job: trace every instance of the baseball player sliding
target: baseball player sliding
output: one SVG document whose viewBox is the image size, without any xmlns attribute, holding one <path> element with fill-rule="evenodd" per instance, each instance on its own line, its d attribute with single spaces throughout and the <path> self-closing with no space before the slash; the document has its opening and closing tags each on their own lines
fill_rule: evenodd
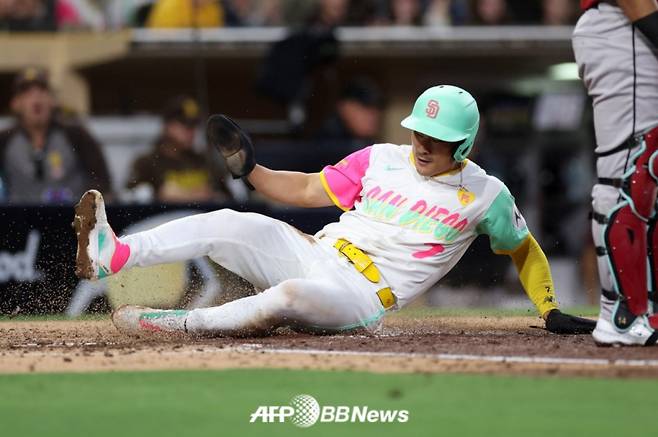
<svg viewBox="0 0 658 437">
<path fill-rule="evenodd" d="M 581 76 L 593 102 L 598 180 L 592 191 L 593 236 L 599 258 L 598 266 L 602 289 L 600 317 L 593 336 L 598 345 L 654 345 L 658 340 L 658 239 L 656 207 L 658 188 L 658 3 L 654 0 L 580 0 L 584 13 L 579 20 L 573 34 L 573 47 Z"/>
<path fill-rule="evenodd" d="M 411 131 L 411 145 L 377 144 L 356 152 L 317 173 L 274 171 L 256 164 L 252 143 L 247 134 L 229 118 L 219 114 L 208 119 L 207 138 L 223 155 L 234 177 L 243 178 L 262 194 L 274 200 L 298 207 L 322 207 L 335 205 L 345 211 L 338 222 L 329 224 L 312 237 L 285 223 L 259 214 L 239 213 L 228 209 L 182 218 L 144 232 L 117 238 L 107 221 L 101 194 L 95 190 L 85 193 L 76 208 L 74 224 L 78 238 L 77 275 L 88 279 L 101 278 L 135 266 L 148 266 L 206 256 L 265 291 L 215 307 L 191 310 L 159 310 L 136 306 L 122 306 L 113 313 L 113 322 L 120 331 L 133 334 L 148 331 L 177 331 L 200 335 L 261 335 L 281 326 L 317 333 L 335 333 L 357 329 L 376 330 L 387 311 L 402 308 L 441 279 L 454 266 L 478 234 L 488 234 L 494 252 L 512 256 L 526 292 L 546 322 L 548 331 L 563 333 L 583 333 L 592 331 L 595 322 L 559 312 L 547 259 L 530 233 L 506 186 L 468 159 L 480 123 L 477 103 L 468 92 L 455 86 L 441 85 L 426 90 L 416 101 L 411 114 L 400 123 Z"/>
</svg>

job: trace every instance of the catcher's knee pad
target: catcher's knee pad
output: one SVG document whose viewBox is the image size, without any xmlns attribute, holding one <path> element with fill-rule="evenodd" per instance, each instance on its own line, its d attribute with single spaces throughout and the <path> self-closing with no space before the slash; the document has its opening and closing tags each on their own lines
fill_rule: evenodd
<svg viewBox="0 0 658 437">
<path fill-rule="evenodd" d="M 604 253 L 608 260 L 618 303 L 613 312 L 613 323 L 621 330 L 630 326 L 636 317 L 647 313 L 650 297 L 648 285 L 647 257 L 652 258 L 654 247 L 658 247 L 658 237 L 655 231 L 655 223 L 648 224 L 655 215 L 655 207 L 658 190 L 658 142 L 657 138 L 658 128 L 640 139 L 640 149 L 633 155 L 631 168 L 623 177 L 619 191 L 621 202 L 613 208 L 603 224 L 603 233 Z M 655 263 L 652 267 L 652 282 L 655 283 Z M 651 241 L 650 247 L 647 240 Z"/>
<path fill-rule="evenodd" d="M 632 165 L 628 172 L 624 175 L 621 190 L 622 196 L 626 199 L 634 214 L 642 220 L 646 222 L 654 215 L 655 209 L 655 205 L 658 192 L 658 128 L 655 129 L 641 137 L 639 142 L 640 148 L 631 158 Z"/>
</svg>

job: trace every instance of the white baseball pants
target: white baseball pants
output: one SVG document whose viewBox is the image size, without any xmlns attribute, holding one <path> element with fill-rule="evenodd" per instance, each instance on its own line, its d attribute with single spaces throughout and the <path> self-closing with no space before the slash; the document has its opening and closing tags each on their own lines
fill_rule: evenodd
<svg viewBox="0 0 658 437">
<path fill-rule="evenodd" d="M 278 327 L 285 326 L 308 331 L 326 333 L 362 328 L 372 331 L 376 330 L 385 311 L 376 293 L 379 287 L 371 283 L 331 246 L 332 241 L 320 240 L 302 233 L 286 223 L 258 214 L 237 212 L 227 209 L 178 219 L 144 232 L 122 237 L 120 241 L 130 246 L 131 254 L 125 268 L 181 261 L 205 256 L 244 278 L 260 289 L 265 289 L 262 293 L 236 300 L 220 306 L 189 311 L 186 323 L 187 332 L 206 335 L 250 335 L 266 333 Z"/>
</svg>

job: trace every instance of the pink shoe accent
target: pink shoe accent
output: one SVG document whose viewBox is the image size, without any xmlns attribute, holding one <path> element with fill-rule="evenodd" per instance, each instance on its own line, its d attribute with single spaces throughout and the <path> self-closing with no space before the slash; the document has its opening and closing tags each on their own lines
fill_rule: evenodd
<svg viewBox="0 0 658 437">
<path fill-rule="evenodd" d="M 153 324 L 146 320 L 140 319 L 139 322 L 140 327 L 146 330 L 154 332 L 158 332 L 162 331 L 162 328 L 154 324 Z"/>
<path fill-rule="evenodd" d="M 121 269 L 126 263 L 131 253 L 130 248 L 127 244 L 122 243 L 114 236 L 113 236 L 115 243 L 115 250 L 111 260 L 110 266 L 112 273 L 118 273 Z"/>
</svg>

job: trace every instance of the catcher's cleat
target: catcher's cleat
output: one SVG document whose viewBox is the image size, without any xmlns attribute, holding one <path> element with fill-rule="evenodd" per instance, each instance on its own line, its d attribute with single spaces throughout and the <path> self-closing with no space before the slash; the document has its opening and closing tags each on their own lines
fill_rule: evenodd
<svg viewBox="0 0 658 437">
<path fill-rule="evenodd" d="M 83 194 L 82 198 L 75 207 L 75 215 L 73 225 L 77 238 L 76 271 L 77 276 L 84 279 L 100 279 L 118 272 L 126 263 L 130 254 L 129 246 L 119 241 L 107 221 L 104 203 L 101 193 L 95 190 L 89 190 Z"/>
<path fill-rule="evenodd" d="M 112 320 L 116 328 L 121 332 L 130 335 L 138 335 L 146 333 L 162 332 L 169 333 L 185 333 L 186 329 L 185 324 L 188 312 L 184 310 L 164 310 L 154 309 L 142 306 L 130 305 L 123 305 L 116 309 L 112 314 Z"/>
<path fill-rule="evenodd" d="M 592 334 L 595 342 L 598 346 L 650 346 L 655 345 L 658 338 L 658 332 L 651 327 L 647 316 L 639 316 L 631 323 L 629 327 L 622 332 L 615 328 L 611 322 L 600 316 L 596 326 Z"/>
</svg>

